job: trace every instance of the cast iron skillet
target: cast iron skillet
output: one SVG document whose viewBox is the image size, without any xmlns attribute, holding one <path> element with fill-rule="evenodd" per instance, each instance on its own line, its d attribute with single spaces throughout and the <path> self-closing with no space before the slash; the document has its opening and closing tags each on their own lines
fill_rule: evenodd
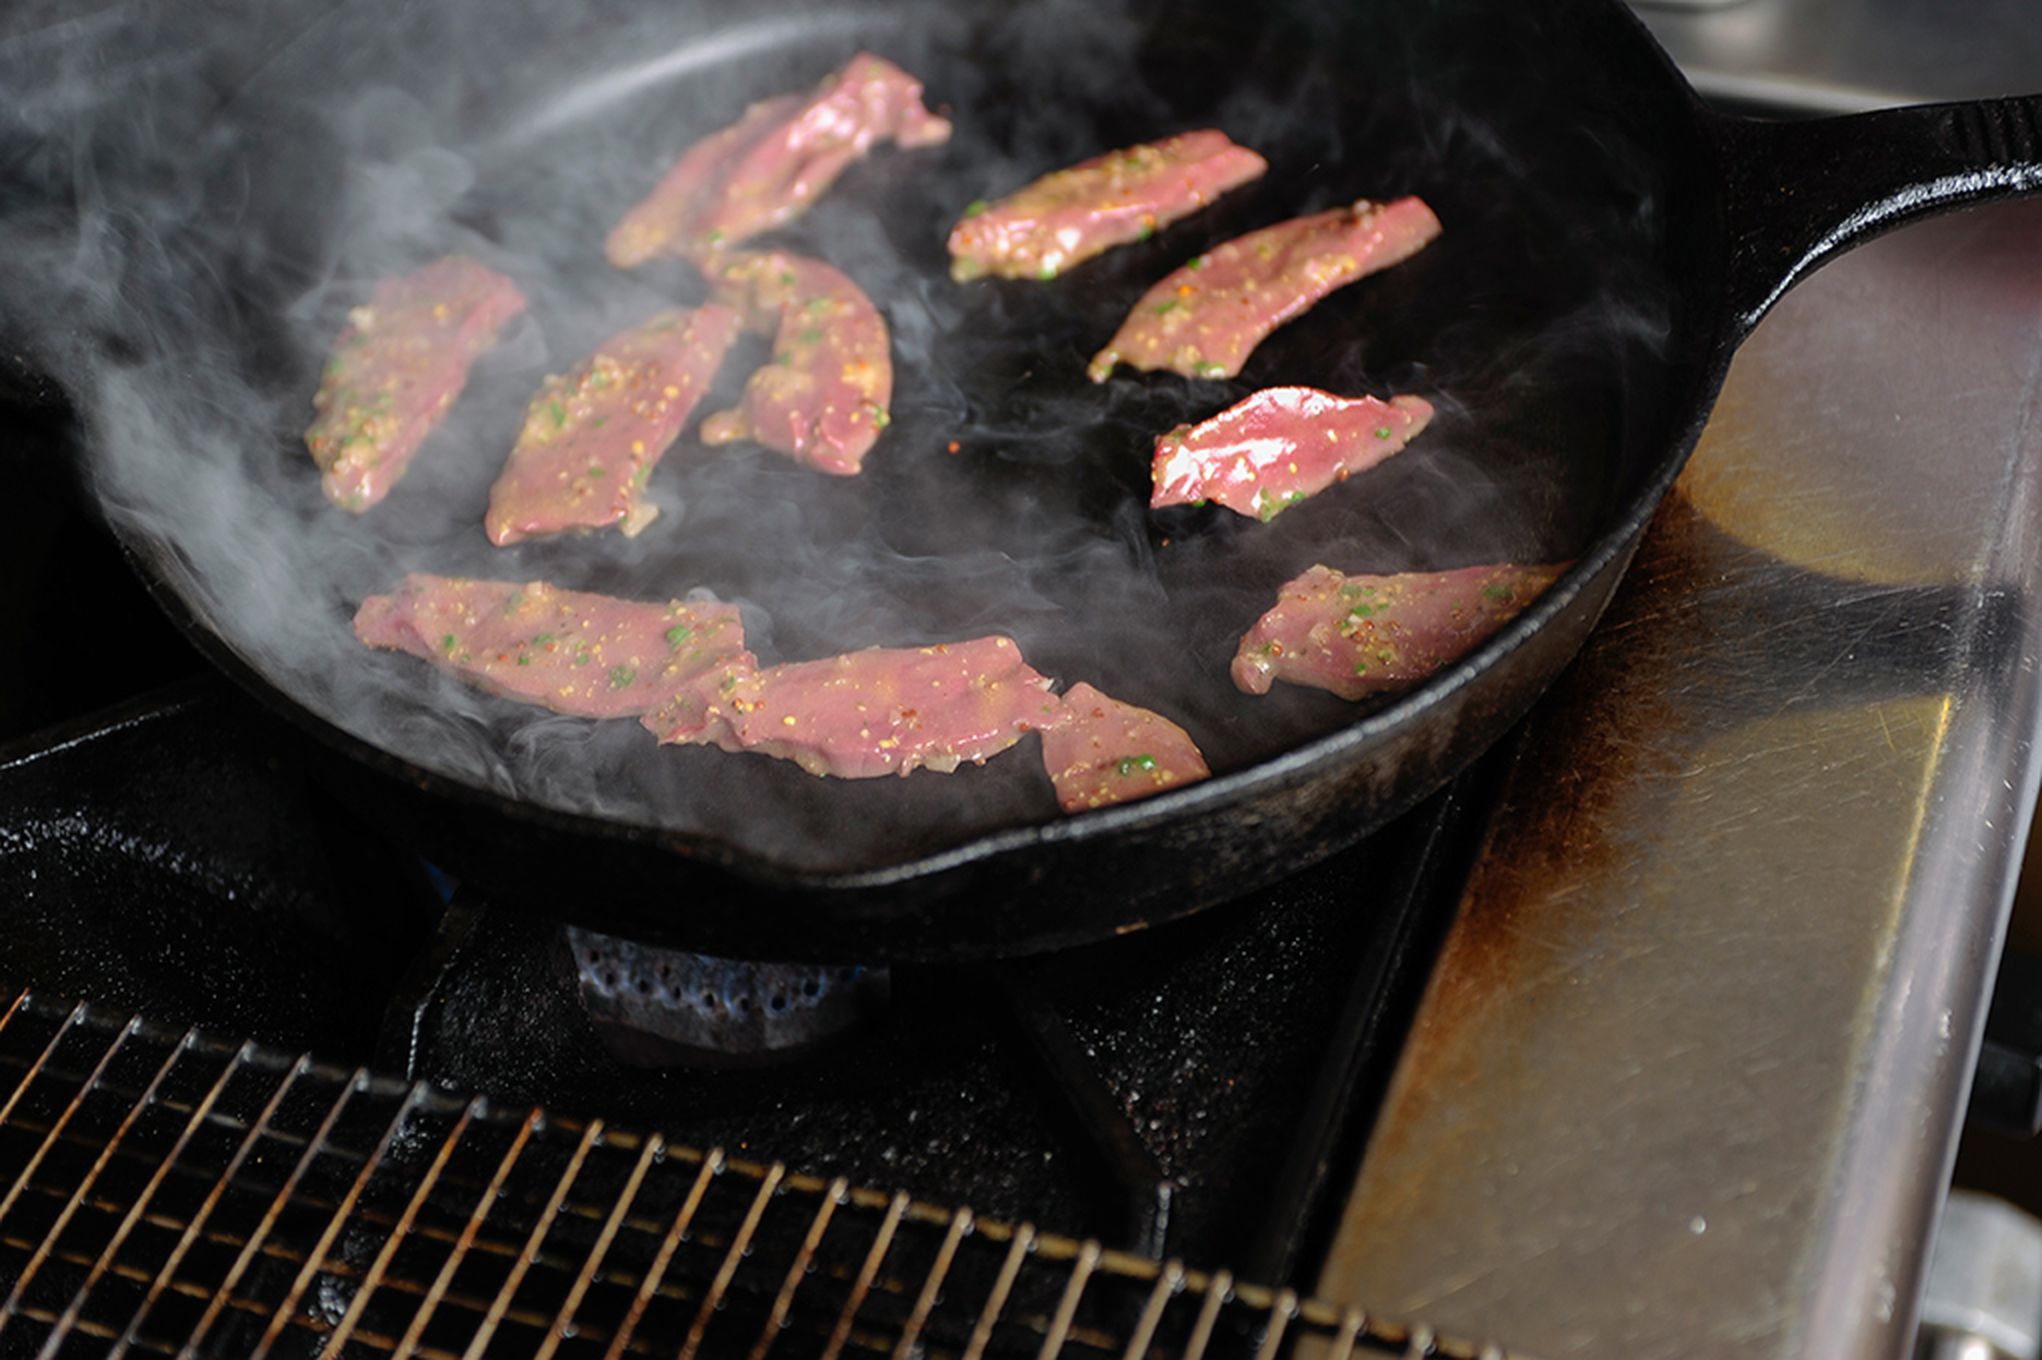
<svg viewBox="0 0 2042 1360">
<path fill-rule="evenodd" d="M 1065 521 L 1113 525 L 1084 551 L 1022 573 L 1040 613 L 1003 619 L 1038 666 L 1191 717 L 1220 775 L 1150 801 L 1063 819 L 1023 777 L 1032 745 L 977 772 L 828 787 L 776 763 L 644 748 L 667 779 L 706 781 L 717 801 L 785 796 L 822 827 L 821 845 L 784 855 L 733 834 L 567 812 L 434 772 L 329 722 L 251 657 L 164 538 L 113 516 L 136 567 L 199 645 L 242 684 L 315 736 L 345 797 L 399 829 L 436 861 L 573 920 L 729 955 L 818 959 L 982 956 L 1052 949 L 1188 914 L 1340 849 L 1439 786 L 1515 722 L 1582 645 L 1702 427 L 1736 346 L 1788 287 L 1840 251 L 1905 220 L 2042 187 L 2038 99 L 1913 109 L 1804 124 L 1751 123 L 1707 111 L 1622 5 L 1597 1 L 1185 6 L 841 9 L 789 20 L 775 4 L 748 5 L 740 21 L 671 9 L 622 88 L 562 101 L 527 56 L 601 43 L 604 23 L 650 7 L 492 9 L 489 32 L 412 15 L 376 73 L 398 85 L 435 69 L 433 44 L 494 43 L 502 80 L 472 94 L 476 182 L 449 210 L 480 238 L 517 244 L 521 214 L 611 138 L 659 137 L 672 148 L 733 117 L 745 100 L 797 87 L 866 45 L 908 65 L 958 119 L 958 141 L 930 159 L 889 151 L 854 169 L 789 244 L 843 259 L 890 312 L 903 357 L 892 442 L 855 493 L 765 458 L 682 471 L 691 526 L 666 564 L 768 607 L 781 653 L 795 657 L 874 641 L 774 581 L 774 561 L 718 554 L 716 525 L 741 536 L 745 507 L 774 507 L 767 521 L 888 548 L 890 569 L 927 573 L 927 636 L 986 632 L 985 597 L 941 574 L 952 557 L 989 571 Z M 1349 290 L 1272 339 L 1232 386 L 1133 376 L 1089 389 L 1077 370 L 1146 283 L 1202 246 L 1298 210 L 1421 191 L 1448 225 L 1443 241 L 1410 265 Z M 1232 640 L 1287 577 L 1316 559 L 1376 571 L 1498 558 L 1574 558 L 1558 586 L 1487 644 L 1415 691 L 1371 710 L 1296 692 L 1250 701 L 1219 690 Z M 983 284 L 958 292 L 940 278 L 942 228 L 961 204 L 1097 149 L 1214 121 L 1268 154 L 1275 168 L 1260 188 L 1054 285 Z M 1281 380 L 1444 397 L 1432 444 L 1266 528 L 1207 516 L 1143 519 L 1144 446 L 1149 433 Z M 303 294 L 280 242 L 319 238 L 317 132 L 300 137 L 290 84 L 341 78 L 360 39 L 341 31 L 299 43 L 222 103 L 221 122 L 246 125 L 239 213 L 253 245 L 217 266 L 262 345 L 261 306 Z M 538 549 L 508 569 L 474 538 L 417 566 L 578 577 L 575 583 L 649 594 L 643 557 L 590 572 L 570 548 Z M 435 486 L 389 522 L 416 538 L 420 514 L 477 517 L 490 470 Z M 651 161 L 587 186 L 589 221 L 606 222 L 658 171 Z M 1155 601 L 1113 596 L 1112 550 L 1167 588 Z M 398 703 L 433 700 L 416 662 L 380 656 Z M 1095 607 L 1108 617 L 1060 634 L 1054 621 Z M 947 467 L 934 454 L 953 430 L 968 447 Z M 273 380 L 309 393 L 310 375 L 286 365 Z M 875 604 L 876 627 L 910 625 Z"/>
</svg>

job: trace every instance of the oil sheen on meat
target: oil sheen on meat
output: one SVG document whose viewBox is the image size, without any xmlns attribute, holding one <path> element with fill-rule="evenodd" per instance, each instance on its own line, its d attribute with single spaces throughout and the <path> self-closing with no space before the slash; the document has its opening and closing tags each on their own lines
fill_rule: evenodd
<svg viewBox="0 0 2042 1360">
<path fill-rule="evenodd" d="M 376 286 L 369 302 L 352 310 L 333 350 L 313 400 L 316 416 L 304 439 L 322 475 L 322 489 L 331 502 L 358 513 L 379 503 L 405 474 L 415 454 L 463 389 L 475 357 L 494 343 L 503 326 L 525 309 L 526 300 L 512 280 L 470 258 L 452 254 Z"/>
<path fill-rule="evenodd" d="M 1064 694 L 1066 715 L 1060 723 L 1042 729 L 1043 762 L 1063 811 L 1073 812 L 1134 800 L 1209 777 L 1209 770 L 1197 746 L 1181 727 L 1153 711 L 1114 699 L 1088 684 L 1078 683 Z"/>
<path fill-rule="evenodd" d="M 1111 248 L 1143 239 L 1196 211 L 1227 192 L 1264 175 L 1268 165 L 1261 156 L 1230 141 L 1222 131 L 1199 130 L 1111 152 L 1047 175 L 997 202 L 973 204 L 948 236 L 953 278 L 964 281 L 988 275 L 1012 278 L 1049 279 Z"/>
<path fill-rule="evenodd" d="M 1152 465 L 1152 508 L 1209 501 L 1265 522 L 1322 490 L 1393 456 L 1426 427 L 1433 413 L 1430 403 L 1414 396 L 1398 396 L 1387 402 L 1372 397 L 1346 398 L 1309 387 L 1264 388 L 1200 424 L 1179 426 L 1157 438 Z"/>
<path fill-rule="evenodd" d="M 774 331 L 773 356 L 748 379 L 740 406 L 708 416 L 702 427 L 702 441 L 713 446 L 750 439 L 831 475 L 853 476 L 889 421 L 893 378 L 888 327 L 859 286 L 829 264 L 784 252 L 735 253 L 709 266 L 718 298 L 741 314 L 752 329 Z"/>
<path fill-rule="evenodd" d="M 748 653 L 696 678 L 643 722 L 665 743 L 714 745 L 733 752 L 754 752 L 793 761 L 812 774 L 855 779 L 909 773 L 920 767 L 948 773 L 966 761 L 980 763 L 1015 744 L 1027 732 L 1060 721 L 1065 709 L 1045 678 L 1026 665 L 1010 637 L 991 636 L 913 649 L 869 649 L 812 661 L 760 668 Z"/>
<path fill-rule="evenodd" d="M 641 602 L 561 589 L 544 582 L 514 583 L 412 574 L 393 594 L 364 600 L 353 621 L 356 635 L 369 646 L 410 652 L 491 693 L 544 706 L 559 713 L 592 718 L 639 716 L 649 711 L 699 675 L 746 654 L 738 607 L 721 603 Z"/>
<path fill-rule="evenodd" d="M 1265 694 L 1276 680 L 1323 689 L 1351 700 L 1417 683 L 1465 654 L 1523 610 L 1561 574 L 1565 564 L 1535 566 L 1499 564 L 1430 572 L 1351 576 L 1319 564 L 1283 586 L 1277 603 L 1243 636 L 1231 669 L 1236 686 L 1249 694 Z"/>
<path fill-rule="evenodd" d="M 636 535 L 658 512 L 643 496 L 652 469 L 684 428 L 741 327 L 736 311 L 712 302 L 694 311 L 668 310 L 609 339 L 568 374 L 548 377 L 528 407 L 525 423 L 504 470 L 492 490 L 485 525 L 491 542 L 501 547 L 530 537 L 618 525 L 627 536 Z"/>
<path fill-rule="evenodd" d="M 863 52 L 809 93 L 780 96 L 752 105 L 737 123 L 692 145 L 653 191 L 623 217 L 607 239 L 608 258 L 620 268 L 632 268 L 661 255 L 698 260 L 790 221 L 809 207 L 849 165 L 865 156 L 875 144 L 889 139 L 908 149 L 941 143 L 949 137 L 952 125 L 923 106 L 921 83 L 893 63 Z"/>
<path fill-rule="evenodd" d="M 1346 207 L 1293 219 L 1246 234 L 1198 256 L 1157 283 L 1138 302 L 1107 346 L 1094 357 L 1087 371 L 1094 381 L 1105 381 L 1119 364 L 1206 378 L 1234 377 L 1267 334 L 1304 313 L 1331 292 L 1411 257 L 1440 234 L 1441 226 L 1429 207 L 1414 196 L 1384 204 L 1363 200 Z"/>
</svg>

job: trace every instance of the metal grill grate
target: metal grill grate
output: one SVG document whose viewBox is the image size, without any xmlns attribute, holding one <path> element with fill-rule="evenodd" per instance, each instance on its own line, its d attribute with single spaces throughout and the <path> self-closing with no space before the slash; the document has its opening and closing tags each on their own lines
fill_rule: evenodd
<svg viewBox="0 0 2042 1360">
<path fill-rule="evenodd" d="M 0 1257 L 0 1355 L 276 1355 L 618 1357 L 629 1354 L 748 1356 L 1274 1356 L 1303 1336 L 1324 1338 L 1323 1355 L 1502 1356 L 1315 1301 L 1045 1233 L 745 1159 L 535 1110 L 522 1110 L 94 1010 L 53 1006 L 23 991 L 0 1018 Z"/>
</svg>

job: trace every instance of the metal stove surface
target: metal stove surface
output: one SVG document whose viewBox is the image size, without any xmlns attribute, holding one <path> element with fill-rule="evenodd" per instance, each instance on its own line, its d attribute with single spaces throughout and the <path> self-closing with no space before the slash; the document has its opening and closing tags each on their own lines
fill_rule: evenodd
<svg viewBox="0 0 2042 1360">
<path fill-rule="evenodd" d="M 199 679 L 0 753 L 0 976 L 122 1007 L 520 1105 L 541 1104 L 884 1187 L 1150 1254 L 1225 1263 L 1243 1277 L 1281 1282 L 1316 1260 L 1441 930 L 1478 824 L 1475 775 L 1371 843 L 1205 919 L 1050 958 L 1000 966 L 893 969 L 882 991 L 851 966 L 820 982 L 862 999 L 860 1022 L 791 1051 L 700 1064 L 643 1042 L 619 1045 L 614 997 L 589 996 L 561 923 L 455 888 L 378 840 L 303 774 L 282 729 L 218 682 Z"/>
<path fill-rule="evenodd" d="M 1507 1326 L 1515 1342 L 1546 1356 L 1865 1357 L 1908 1353 L 1935 1218 L 1945 1192 L 2037 781 L 2042 610 L 2042 210 L 2023 204 L 1916 226 L 1843 259 L 1788 296 L 1741 352 L 1710 428 L 1589 647 L 1527 725 L 1494 820 L 1363 1161 L 1318 1292 L 1417 1310 L 1458 1329 Z"/>
</svg>

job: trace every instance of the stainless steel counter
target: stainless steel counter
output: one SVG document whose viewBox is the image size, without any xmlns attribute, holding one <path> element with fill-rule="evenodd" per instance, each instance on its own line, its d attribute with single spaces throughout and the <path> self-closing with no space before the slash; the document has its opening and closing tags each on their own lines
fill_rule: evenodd
<svg viewBox="0 0 2042 1360">
<path fill-rule="evenodd" d="M 2021 204 L 1914 227 L 1845 258 L 1789 296 L 1742 352 L 1707 436 L 1592 644 L 1528 726 L 1488 845 L 1431 983 L 1318 1290 L 1544 1355 L 1858 1357 L 1905 1353 L 2035 789 L 2042 561 L 2042 206 Z"/>
</svg>

